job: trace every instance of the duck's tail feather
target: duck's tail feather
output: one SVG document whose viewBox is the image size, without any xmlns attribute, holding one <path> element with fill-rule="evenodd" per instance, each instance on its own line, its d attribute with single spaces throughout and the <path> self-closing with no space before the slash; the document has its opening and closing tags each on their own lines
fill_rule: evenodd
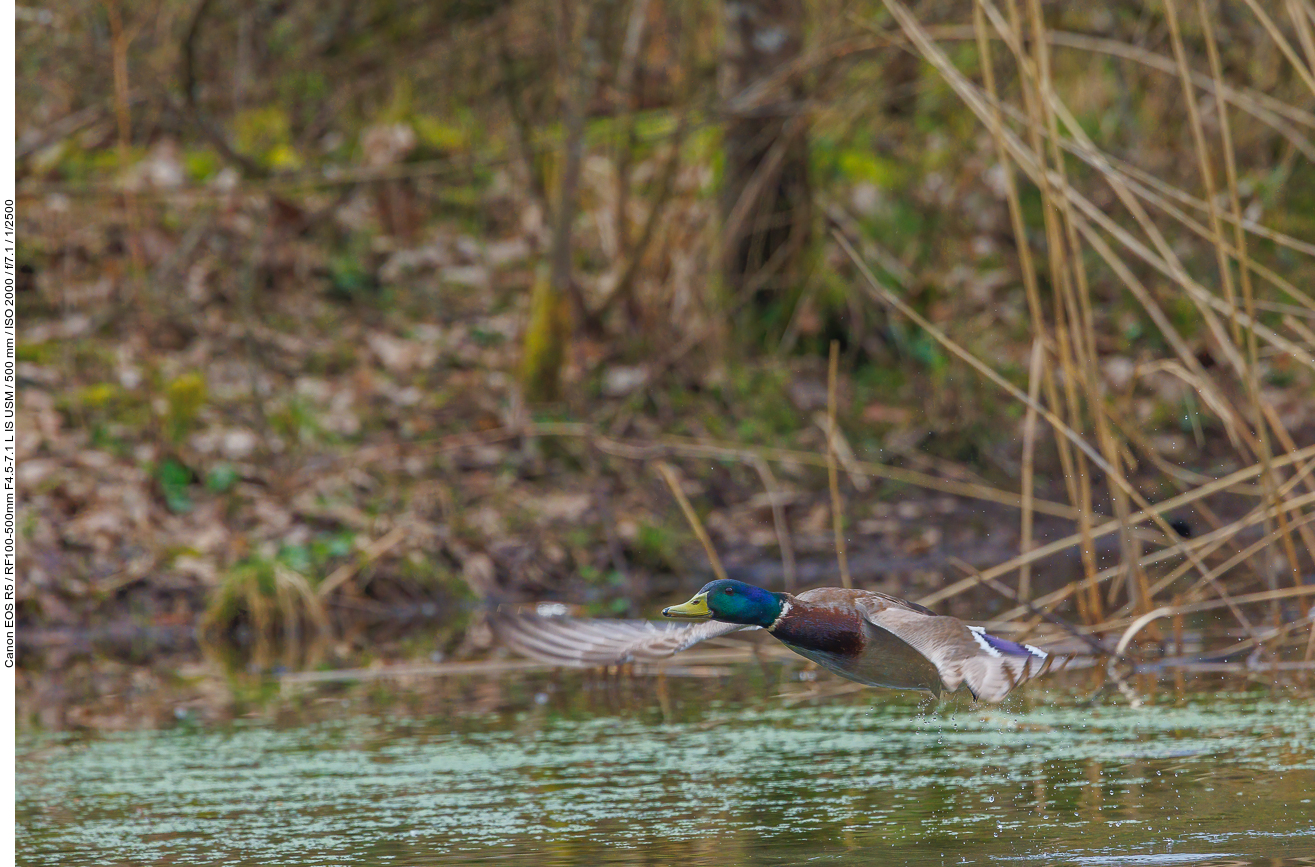
<svg viewBox="0 0 1315 867">
<path fill-rule="evenodd" d="M 978 701 L 999 702 L 1018 686 L 1043 675 L 1071 669 L 1089 667 L 1095 664 L 1095 657 L 1083 655 L 1065 655 L 1048 652 L 1032 645 L 1013 642 L 987 633 L 980 627 L 967 627 L 972 633 L 978 652 L 958 659 L 947 661 L 940 666 L 941 674 L 947 688 L 951 690 L 965 684 Z"/>
</svg>

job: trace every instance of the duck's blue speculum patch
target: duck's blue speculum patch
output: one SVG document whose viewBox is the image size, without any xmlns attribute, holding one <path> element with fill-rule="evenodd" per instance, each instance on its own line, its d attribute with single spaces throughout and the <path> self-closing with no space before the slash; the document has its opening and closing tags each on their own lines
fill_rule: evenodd
<svg viewBox="0 0 1315 867">
<path fill-rule="evenodd" d="M 1029 645 L 1020 644 L 988 634 L 980 627 L 970 627 L 969 628 L 975 635 L 978 642 L 988 648 L 993 649 L 1000 654 L 1012 656 L 1031 656 L 1044 659 L 1047 655 L 1045 652 Z"/>
</svg>

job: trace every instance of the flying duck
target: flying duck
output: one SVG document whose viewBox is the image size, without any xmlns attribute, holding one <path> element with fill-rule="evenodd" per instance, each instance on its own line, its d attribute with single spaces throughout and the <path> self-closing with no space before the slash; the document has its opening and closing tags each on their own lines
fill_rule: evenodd
<svg viewBox="0 0 1315 867">
<path fill-rule="evenodd" d="M 797 595 L 770 591 L 738 580 L 722 579 L 710 582 L 687 602 L 665 608 L 662 613 L 670 622 L 573 618 L 524 613 L 494 615 L 493 625 L 501 640 L 525 656 L 556 664 L 589 667 L 662 660 L 703 641 L 738 631 L 763 628 L 794 652 L 843 677 L 865 685 L 902 690 L 923 690 L 939 695 L 966 685 L 976 700 L 998 703 L 1019 684 L 1068 664 L 1072 658 L 1050 654 L 1034 646 L 1005 640 L 951 616 L 938 615 L 923 606 L 874 591 L 828 587 L 816 588 Z"/>
</svg>

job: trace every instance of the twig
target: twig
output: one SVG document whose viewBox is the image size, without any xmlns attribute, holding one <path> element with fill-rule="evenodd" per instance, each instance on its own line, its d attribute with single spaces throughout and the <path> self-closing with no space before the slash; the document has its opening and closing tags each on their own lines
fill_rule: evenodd
<svg viewBox="0 0 1315 867">
<path fill-rule="evenodd" d="M 418 450 L 417 454 L 436 454 L 473 446 L 506 441 L 519 437 L 572 437 L 584 439 L 605 452 L 636 460 L 651 460 L 666 454 L 725 458 L 749 462 L 759 458 L 774 462 L 801 464 L 826 469 L 826 456 L 810 452 L 779 448 L 759 447 L 669 435 L 642 441 L 635 441 L 601 435 L 590 425 L 582 423 L 536 423 L 521 430 L 500 428 L 478 433 L 464 433 L 445 438 L 433 448 Z M 928 489 L 1017 508 L 1022 504 L 1019 494 L 982 485 L 943 479 L 928 474 L 870 462 L 855 462 L 855 472 Z M 1230 491 L 1261 472 L 1259 465 L 1251 465 L 1155 505 L 1154 511 L 1166 513 L 1222 491 Z M 1069 506 L 1038 498 L 1034 503 L 1034 511 L 1072 520 L 1076 518 L 1076 510 Z M 1283 467 L 1315 457 L 1315 446 L 1309 446 L 1275 458 L 1274 467 Z M 1046 546 L 1046 553 L 1013 560 L 1008 570 L 1016 570 L 1023 559 L 1034 562 L 1073 545 L 1075 536 Z M 1117 530 L 1117 522 L 1111 521 L 1093 528 L 1093 537 L 1099 537 Z M 1135 524 L 1150 520 L 1148 511 L 1130 515 L 1130 523 Z M 379 459 L 396 459 L 393 449 L 379 451 Z"/>
<path fill-rule="evenodd" d="M 842 429 L 827 414 L 819 412 L 814 415 L 813 421 L 832 444 L 839 466 L 849 477 L 850 483 L 860 492 L 869 491 L 870 483 L 865 475 L 858 468 L 858 460 Z M 925 468 L 928 464 L 952 477 L 970 478 L 974 481 L 980 481 L 947 460 L 938 465 L 932 460 L 913 449 L 908 449 L 907 453 L 901 452 L 912 461 L 921 461 Z"/>
<path fill-rule="evenodd" d="M 224 158 L 238 166 L 245 174 L 259 178 L 267 177 L 270 173 L 252 158 L 235 150 L 219 128 L 201 109 L 198 102 L 197 57 L 197 42 L 213 0 L 200 0 L 193 15 L 182 44 L 182 87 L 186 108 L 202 132 L 211 142 Z"/>
<path fill-rule="evenodd" d="M 681 114 L 671 146 L 672 150 L 664 164 L 655 189 L 655 195 L 640 235 L 633 248 L 627 251 L 627 266 L 613 290 L 590 315 L 594 318 L 601 319 L 617 301 L 631 296 L 642 264 L 662 216 L 671 200 L 680 163 L 680 152 L 689 124 L 690 111 L 686 111 Z"/>
<path fill-rule="evenodd" d="M 848 564 L 846 545 L 843 529 L 844 517 L 841 496 L 839 492 L 836 446 L 836 394 L 839 351 L 839 342 L 833 339 L 830 344 L 830 351 L 828 368 L 827 453 L 828 476 L 832 505 L 832 519 L 836 553 L 843 587 L 848 589 L 853 586 Z"/>
<path fill-rule="evenodd" d="M 967 574 L 975 578 L 976 582 L 986 586 L 1006 598 L 1025 608 L 1033 615 L 1041 618 L 1059 627 L 1088 646 L 1097 654 L 1104 655 L 1109 652 L 1100 642 L 1051 612 L 1037 607 L 1007 586 L 984 574 L 979 570 L 957 557 L 951 556 L 948 561 Z"/>
<path fill-rule="evenodd" d="M 337 569 L 322 581 L 318 588 L 319 597 L 325 597 L 354 576 L 363 568 L 381 557 L 404 539 L 408 533 L 405 525 L 396 527 L 366 547 L 357 558 Z"/>
<path fill-rule="evenodd" d="M 769 497 L 773 515 L 773 521 L 782 561 L 784 583 L 787 590 L 792 592 L 796 587 L 796 561 L 790 529 L 784 507 L 779 498 L 779 486 L 769 463 L 759 455 L 750 461 L 762 480 Z"/>
<path fill-rule="evenodd" d="M 96 103 L 63 116 L 26 142 L 18 144 L 15 154 L 15 160 L 21 160 L 77 133 L 83 129 L 101 120 L 107 112 L 107 106 Z M 129 108 L 144 101 L 144 97 L 139 93 L 128 93 L 127 104 Z"/>
<path fill-rule="evenodd" d="M 667 483 L 678 502 L 691 528 L 703 545 L 713 571 L 718 579 L 726 579 L 727 576 L 709 536 L 681 487 L 679 480 L 673 468 L 664 461 L 658 461 L 655 466 L 659 473 Z"/>
</svg>

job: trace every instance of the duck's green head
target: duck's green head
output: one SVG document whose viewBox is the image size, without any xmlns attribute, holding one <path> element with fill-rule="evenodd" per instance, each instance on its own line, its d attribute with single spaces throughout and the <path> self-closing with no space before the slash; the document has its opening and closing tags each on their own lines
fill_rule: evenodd
<svg viewBox="0 0 1315 867">
<path fill-rule="evenodd" d="M 770 626 L 780 616 L 782 609 L 782 598 L 774 593 L 746 583 L 729 579 L 720 579 L 706 584 L 689 602 L 665 608 L 662 613 L 669 618 L 687 620 L 712 620 L 745 625 Z"/>
</svg>

